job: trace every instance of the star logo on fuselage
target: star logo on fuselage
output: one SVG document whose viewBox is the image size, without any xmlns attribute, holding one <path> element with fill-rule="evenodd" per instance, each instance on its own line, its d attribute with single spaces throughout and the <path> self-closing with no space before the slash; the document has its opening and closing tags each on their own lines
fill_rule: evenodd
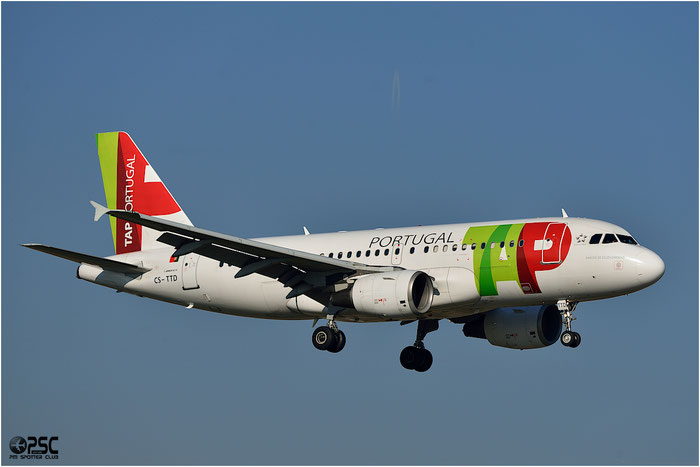
<svg viewBox="0 0 700 467">
<path fill-rule="evenodd" d="M 577 243 L 583 243 L 586 241 L 587 237 L 588 236 L 584 234 L 580 234 L 576 237 Z"/>
</svg>

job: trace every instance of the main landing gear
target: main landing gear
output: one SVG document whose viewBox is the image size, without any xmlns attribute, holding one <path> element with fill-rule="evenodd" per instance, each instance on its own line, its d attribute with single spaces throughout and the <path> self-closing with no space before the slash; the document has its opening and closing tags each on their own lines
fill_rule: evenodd
<svg viewBox="0 0 700 467">
<path fill-rule="evenodd" d="M 431 367 L 433 360 L 432 353 L 424 348 L 423 340 L 428 333 L 437 330 L 439 326 L 437 318 L 427 320 L 419 320 L 418 324 L 416 340 L 414 344 L 403 349 L 400 355 L 400 362 L 403 367 L 410 370 L 415 370 L 419 372 L 425 372 Z"/>
<path fill-rule="evenodd" d="M 346 343 L 346 338 L 344 333 L 339 329 L 335 323 L 333 315 L 328 315 L 328 326 L 322 326 L 315 329 L 312 335 L 312 342 L 314 347 L 320 350 L 326 350 L 333 353 L 338 353 L 343 349 Z"/>
<path fill-rule="evenodd" d="M 558 300 L 557 306 L 561 314 L 563 323 L 566 325 L 566 329 L 561 335 L 560 340 L 563 345 L 568 347 L 575 348 L 579 346 L 581 342 L 581 338 L 580 334 L 571 330 L 571 322 L 576 319 L 573 315 L 573 311 L 575 310 L 577 303 L 564 300 Z"/>
</svg>

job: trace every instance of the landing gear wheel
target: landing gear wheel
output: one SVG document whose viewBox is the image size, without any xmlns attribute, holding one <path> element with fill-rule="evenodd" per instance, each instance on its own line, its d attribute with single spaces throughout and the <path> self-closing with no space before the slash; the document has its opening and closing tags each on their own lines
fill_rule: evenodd
<svg viewBox="0 0 700 467">
<path fill-rule="evenodd" d="M 560 340 L 563 345 L 568 347 L 572 347 L 576 341 L 575 334 L 570 331 L 566 331 L 561 334 Z"/>
<path fill-rule="evenodd" d="M 579 346 L 581 342 L 581 338 L 580 334 L 576 332 L 572 332 L 572 333 L 574 336 L 574 340 L 570 345 L 571 348 L 575 348 Z"/>
<path fill-rule="evenodd" d="M 336 353 L 340 352 L 344 347 L 346 343 L 346 338 L 344 333 L 340 330 L 338 330 L 335 337 L 336 341 L 334 346 L 327 349 L 329 352 Z"/>
<path fill-rule="evenodd" d="M 419 372 L 424 372 L 428 370 L 431 366 L 433 362 L 433 358 L 431 352 L 426 349 L 418 349 L 422 355 L 421 361 L 416 365 L 415 370 Z"/>
<path fill-rule="evenodd" d="M 433 360 L 432 354 L 424 347 L 423 340 L 428 333 L 435 331 L 439 328 L 438 319 L 425 319 L 419 320 L 416 332 L 416 339 L 413 345 L 403 349 L 400 355 L 400 361 L 402 366 L 409 370 L 415 370 L 419 372 L 425 372 L 431 367 Z"/>
<path fill-rule="evenodd" d="M 410 346 L 403 349 L 400 355 L 400 362 L 403 367 L 409 370 L 415 370 L 419 372 L 425 372 L 431 367 L 433 360 L 432 354 L 426 349 L 414 346 Z"/>
<path fill-rule="evenodd" d="M 330 327 L 326 326 L 322 326 L 315 329 L 312 335 L 312 342 L 315 348 L 322 350 L 327 350 L 335 347 L 337 339 L 334 331 Z"/>
<path fill-rule="evenodd" d="M 418 355 L 418 348 L 413 346 L 408 346 L 403 349 L 400 355 L 400 360 L 401 364 L 405 369 L 412 370 L 416 368 L 416 366 Z"/>
</svg>

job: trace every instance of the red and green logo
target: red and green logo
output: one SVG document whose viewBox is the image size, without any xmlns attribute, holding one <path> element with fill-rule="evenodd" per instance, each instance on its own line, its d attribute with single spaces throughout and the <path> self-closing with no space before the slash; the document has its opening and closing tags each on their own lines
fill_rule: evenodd
<svg viewBox="0 0 700 467">
<path fill-rule="evenodd" d="M 464 236 L 463 243 L 473 248 L 473 262 L 477 289 L 482 297 L 498 295 L 496 282 L 507 281 L 516 281 L 525 294 L 541 293 L 535 272 L 556 269 L 565 259 L 571 246 L 571 233 L 566 223 L 556 222 L 536 222 L 528 223 L 470 227 Z"/>
</svg>

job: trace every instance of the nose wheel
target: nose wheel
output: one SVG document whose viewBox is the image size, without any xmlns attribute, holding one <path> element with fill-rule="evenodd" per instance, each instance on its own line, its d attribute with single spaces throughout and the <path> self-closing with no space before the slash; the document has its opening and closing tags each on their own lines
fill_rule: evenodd
<svg viewBox="0 0 700 467">
<path fill-rule="evenodd" d="M 560 340 L 563 345 L 569 347 L 574 348 L 579 346 L 581 342 L 581 337 L 579 333 L 571 331 L 566 331 L 561 334 Z"/>
<path fill-rule="evenodd" d="M 577 303 L 566 300 L 560 300 L 556 303 L 562 317 L 562 321 L 565 325 L 566 329 L 561 335 L 560 340 L 563 345 L 568 347 L 575 348 L 579 346 L 581 342 L 581 337 L 579 333 L 572 331 L 572 321 L 576 319 L 573 315 L 573 311 L 575 310 Z"/>
<path fill-rule="evenodd" d="M 428 320 L 419 320 L 418 324 L 416 340 L 412 346 L 405 347 L 400 354 L 400 363 L 406 369 L 421 372 L 425 372 L 432 366 L 433 360 L 432 353 L 424 348 L 423 340 L 428 333 L 437 330 L 439 326 L 438 320 L 434 319 Z"/>
</svg>

